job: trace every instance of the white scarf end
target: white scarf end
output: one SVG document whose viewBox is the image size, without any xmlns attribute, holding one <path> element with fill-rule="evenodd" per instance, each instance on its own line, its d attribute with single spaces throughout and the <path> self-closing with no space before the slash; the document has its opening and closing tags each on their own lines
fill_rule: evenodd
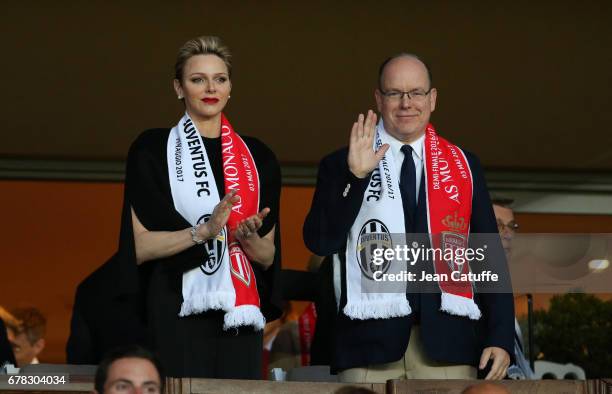
<svg viewBox="0 0 612 394">
<path fill-rule="evenodd" d="M 215 293 L 209 293 L 203 296 L 195 296 L 183 301 L 179 315 L 181 317 L 183 317 L 211 310 L 223 310 L 227 311 L 232 309 L 235 302 L 235 294 L 228 292 L 217 292 Z"/>
<path fill-rule="evenodd" d="M 481 312 L 476 303 L 472 299 L 444 292 L 441 295 L 441 306 L 440 310 L 453 315 L 466 316 L 473 320 L 479 320 L 481 316 Z"/>
<path fill-rule="evenodd" d="M 259 308 L 254 305 L 242 305 L 232 309 L 224 315 L 224 330 L 226 330 L 242 326 L 252 326 L 257 330 L 261 330 L 264 328 L 266 321 Z"/>
<path fill-rule="evenodd" d="M 352 302 L 348 303 L 343 309 L 345 315 L 352 319 L 364 320 L 367 319 L 383 319 L 410 315 L 412 311 L 407 299 L 401 300 L 369 301 Z"/>
</svg>

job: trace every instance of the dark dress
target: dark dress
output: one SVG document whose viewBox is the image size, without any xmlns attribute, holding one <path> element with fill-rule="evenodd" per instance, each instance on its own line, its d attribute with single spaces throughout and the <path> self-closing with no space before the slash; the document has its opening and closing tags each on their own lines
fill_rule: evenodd
<svg viewBox="0 0 612 394">
<path fill-rule="evenodd" d="M 151 265 L 151 275 L 147 283 L 138 283 L 138 291 L 146 293 L 145 298 L 149 345 L 157 352 L 168 376 L 222 378 L 257 379 L 261 378 L 262 348 L 262 331 L 256 331 L 249 327 L 222 331 L 224 311 L 211 311 L 182 318 L 178 316 L 182 301 L 182 273 L 197 267 L 206 259 L 205 245 L 195 245 L 186 250 L 170 257 L 147 262 L 142 265 Z M 131 146 L 127 161 L 125 198 L 123 210 L 119 255 L 132 271 L 131 276 L 137 284 L 135 256 L 130 206 L 132 206 L 141 223 L 150 231 L 178 231 L 192 226 L 175 210 L 170 191 L 166 151 L 169 129 L 151 129 L 141 134 Z M 273 152 L 256 138 L 242 137 L 252 154 L 259 173 L 260 183 L 260 210 L 269 206 L 270 211 L 258 233 L 263 236 L 268 233 L 276 223 L 275 238 L 276 251 L 273 266 L 262 272 L 257 263 L 253 264 L 263 313 L 268 322 L 281 316 L 273 283 L 280 266 L 280 230 L 278 219 L 280 192 L 280 168 Z M 220 138 L 203 139 L 221 199 L 225 191 L 222 170 Z"/>
</svg>

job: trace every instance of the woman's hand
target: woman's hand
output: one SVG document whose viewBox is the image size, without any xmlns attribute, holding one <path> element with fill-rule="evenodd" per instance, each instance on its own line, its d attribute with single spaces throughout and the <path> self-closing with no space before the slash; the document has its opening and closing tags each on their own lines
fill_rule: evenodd
<svg viewBox="0 0 612 394">
<path fill-rule="evenodd" d="M 264 270 L 270 267 L 273 263 L 275 251 L 274 240 L 274 236 L 275 226 L 263 237 L 259 237 L 258 230 L 263 226 L 263 220 L 270 212 L 270 208 L 265 208 L 257 214 L 247 218 L 240 222 L 234 232 L 234 236 L 240 243 L 243 250 L 249 258 L 252 261 L 260 264 Z"/>
<path fill-rule="evenodd" d="M 227 223 L 228 220 L 231 213 L 232 206 L 239 202 L 240 198 L 236 196 L 237 190 L 231 190 L 214 208 L 210 218 L 207 222 L 197 228 L 196 234 L 199 239 L 206 240 L 216 237 L 220 233 Z"/>
<path fill-rule="evenodd" d="M 269 214 L 270 210 L 269 208 L 264 208 L 261 212 L 246 219 L 245 219 L 239 223 L 235 231 L 235 235 L 238 240 L 242 243 L 250 238 L 259 237 L 257 231 L 262 227 L 263 223 L 263 219 Z"/>
</svg>

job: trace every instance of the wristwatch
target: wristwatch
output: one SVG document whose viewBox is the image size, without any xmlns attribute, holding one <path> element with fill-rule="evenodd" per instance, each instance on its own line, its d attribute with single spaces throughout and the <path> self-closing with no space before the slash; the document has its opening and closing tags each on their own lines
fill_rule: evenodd
<svg viewBox="0 0 612 394">
<path fill-rule="evenodd" d="M 196 224 L 196 225 L 192 227 L 190 231 L 192 239 L 192 241 L 196 244 L 200 245 L 206 242 L 204 241 L 206 240 L 198 238 L 197 233 L 198 227 L 199 229 L 200 224 Z"/>
</svg>

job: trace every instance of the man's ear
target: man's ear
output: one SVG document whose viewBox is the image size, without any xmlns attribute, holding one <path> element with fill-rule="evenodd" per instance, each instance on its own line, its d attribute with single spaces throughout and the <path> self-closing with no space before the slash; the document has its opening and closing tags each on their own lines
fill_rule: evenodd
<svg viewBox="0 0 612 394">
<path fill-rule="evenodd" d="M 382 94 L 378 88 L 376 89 L 375 90 L 375 98 L 377 106 L 378 112 L 381 113 L 382 111 L 382 104 L 383 98 Z"/>
<path fill-rule="evenodd" d="M 37 340 L 33 346 L 33 347 L 36 356 L 43 350 L 46 344 L 45 340 L 44 338 L 40 338 L 38 341 Z"/>
</svg>

